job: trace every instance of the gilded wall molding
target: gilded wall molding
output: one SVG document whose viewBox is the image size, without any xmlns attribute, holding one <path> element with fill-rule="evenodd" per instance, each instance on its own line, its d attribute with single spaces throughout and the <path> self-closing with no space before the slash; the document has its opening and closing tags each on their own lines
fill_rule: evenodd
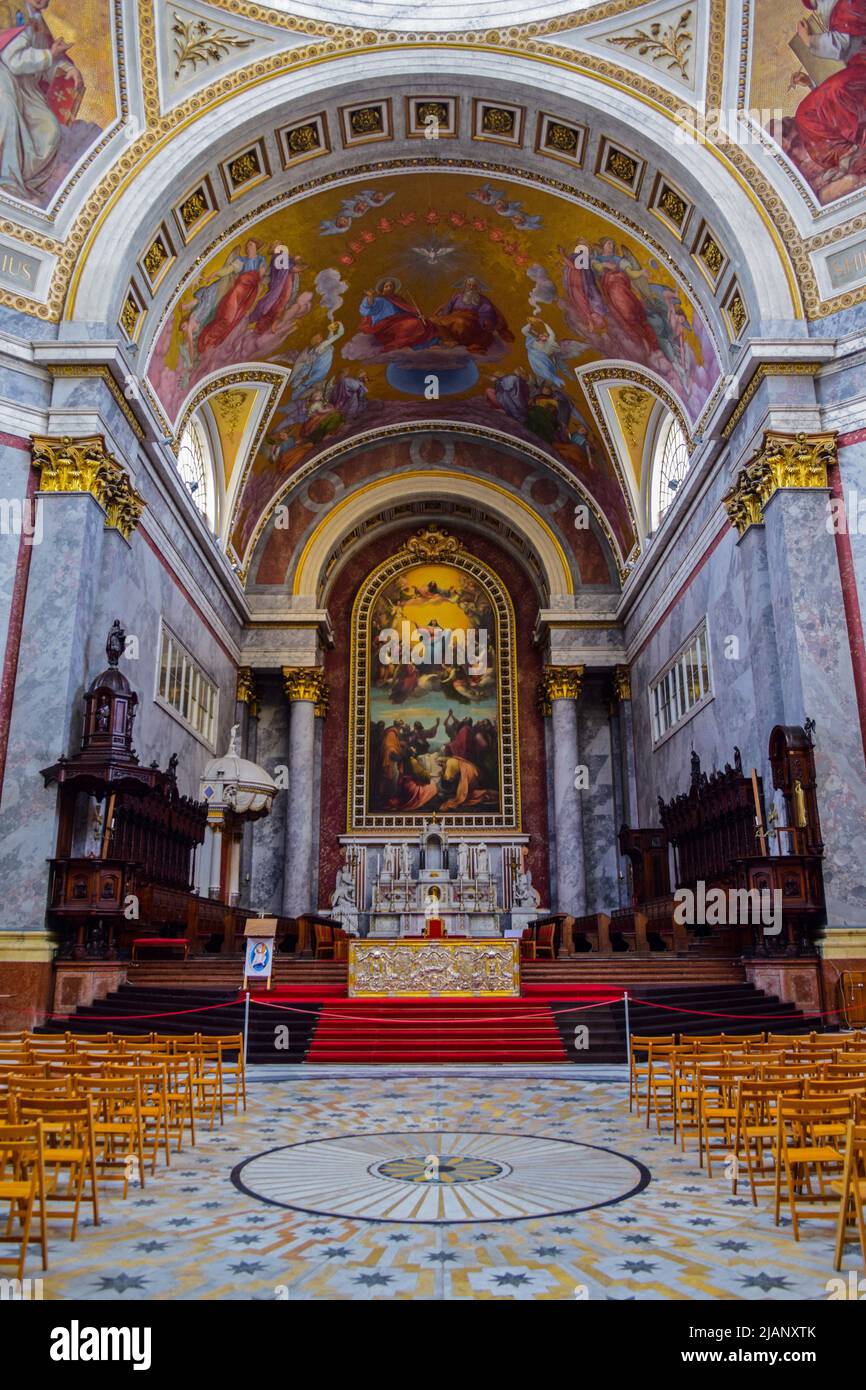
<svg viewBox="0 0 866 1390">
<path fill-rule="evenodd" d="M 733 413 L 722 430 L 722 436 L 726 441 L 730 439 L 747 408 L 763 381 L 771 377 L 792 376 L 815 377 L 822 368 L 822 363 L 790 362 L 788 363 L 761 363 L 751 378 Z"/>
<path fill-rule="evenodd" d="M 40 472 L 39 491 L 46 493 L 89 493 L 105 511 L 105 529 L 117 529 L 127 542 L 136 527 L 146 504 L 132 486 L 128 473 L 107 450 L 103 435 L 97 435 L 74 440 L 69 437 L 34 437 L 32 443 L 32 463 Z"/>
<path fill-rule="evenodd" d="M 96 364 L 52 364 L 49 369 L 53 378 L 96 378 L 103 380 L 138 441 L 144 441 L 146 433 L 138 421 L 120 387 L 108 367 Z"/>
<path fill-rule="evenodd" d="M 751 526 L 764 525 L 766 505 L 779 489 L 828 489 L 827 468 L 836 462 L 836 434 L 809 435 L 803 432 L 793 435 L 767 432 L 760 450 L 739 474 L 735 483 L 722 499 L 730 521 L 741 538 Z"/>
</svg>

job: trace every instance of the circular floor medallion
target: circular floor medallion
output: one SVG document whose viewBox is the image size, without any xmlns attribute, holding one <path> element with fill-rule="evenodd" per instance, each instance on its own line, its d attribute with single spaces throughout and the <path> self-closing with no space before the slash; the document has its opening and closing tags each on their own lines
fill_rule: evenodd
<svg viewBox="0 0 866 1390">
<path fill-rule="evenodd" d="M 279 1147 L 244 1160 L 232 1173 L 233 1184 L 247 1195 L 268 1204 L 318 1215 L 407 1223 L 448 1223 L 519 1220 L 580 1212 L 622 1201 L 643 1190 L 651 1174 L 636 1160 L 614 1151 L 574 1141 L 513 1134 L 454 1131 L 416 1131 L 349 1135 Z"/>
</svg>

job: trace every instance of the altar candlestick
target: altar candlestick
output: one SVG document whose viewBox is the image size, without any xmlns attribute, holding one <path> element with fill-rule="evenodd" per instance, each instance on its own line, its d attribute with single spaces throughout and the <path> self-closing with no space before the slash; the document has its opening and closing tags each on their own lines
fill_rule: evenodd
<svg viewBox="0 0 866 1390">
<path fill-rule="evenodd" d="M 767 844 L 763 821 L 757 777 L 757 772 L 754 767 L 751 772 L 751 778 L 755 810 L 756 834 L 761 846 L 761 854 L 767 855 Z"/>
</svg>

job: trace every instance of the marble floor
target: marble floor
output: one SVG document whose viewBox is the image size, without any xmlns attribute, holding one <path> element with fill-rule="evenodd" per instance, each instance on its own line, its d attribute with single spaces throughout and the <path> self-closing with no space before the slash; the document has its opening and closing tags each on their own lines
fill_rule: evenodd
<svg viewBox="0 0 866 1390">
<path fill-rule="evenodd" d="M 76 1243 L 53 1239 L 43 1295 L 47 1299 L 252 1299 L 256 1300 L 441 1299 L 680 1299 L 825 1300 L 833 1272 L 831 1225 L 812 1222 L 797 1245 L 786 1226 L 775 1230 L 766 1197 L 755 1211 L 748 1196 L 733 1196 L 721 1170 L 710 1180 L 691 1151 L 684 1155 L 629 1114 L 622 1068 L 307 1069 L 253 1072 L 248 1110 L 178 1155 L 141 1191 L 107 1194 L 101 1227 L 85 1224 Z M 857 1265 L 852 1244 L 845 1268 Z M 39 1274 L 35 1255 L 26 1273 Z"/>
</svg>

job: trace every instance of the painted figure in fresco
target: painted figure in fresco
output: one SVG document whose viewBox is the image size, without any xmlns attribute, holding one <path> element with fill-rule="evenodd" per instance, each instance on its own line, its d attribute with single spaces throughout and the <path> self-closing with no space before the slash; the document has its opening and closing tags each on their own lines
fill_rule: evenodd
<svg viewBox="0 0 866 1390">
<path fill-rule="evenodd" d="M 513 336 L 501 312 L 482 291 L 478 279 L 470 276 L 465 279 L 445 305 L 438 310 L 433 320 L 444 342 L 449 345 L 454 344 L 468 348 L 471 353 L 482 353 L 488 351 L 497 335 L 505 342 L 513 342 Z"/>
<path fill-rule="evenodd" d="M 363 413 L 367 403 L 369 388 L 369 379 L 366 371 L 360 371 L 356 374 L 344 368 L 338 374 L 329 391 L 329 397 L 335 409 L 339 411 L 344 421 L 349 420 Z"/>
<path fill-rule="evenodd" d="M 486 393 L 489 400 L 521 424 L 525 424 L 529 410 L 530 394 L 530 386 L 526 371 L 522 367 L 518 367 L 511 373 L 493 374 L 492 385 Z"/>
<path fill-rule="evenodd" d="M 435 330 L 417 308 L 399 295 L 401 282 L 390 276 L 380 281 L 374 290 L 367 290 L 360 306 L 361 320 L 359 326 L 361 332 L 372 336 L 378 348 L 383 352 L 423 346 L 431 343 L 435 337 Z"/>
<path fill-rule="evenodd" d="M 845 63 L 845 67 L 814 87 L 800 103 L 794 117 L 797 133 L 810 159 L 823 170 L 839 174 L 866 174 L 866 0 L 803 0 L 804 7 L 815 15 L 824 32 L 814 33 L 808 21 L 802 20 L 798 27 L 799 36 L 816 57 L 834 59 Z M 811 81 L 805 73 L 797 73 L 794 84 L 811 85 Z"/>
<path fill-rule="evenodd" d="M 593 249 L 590 266 L 597 276 L 602 295 L 614 319 L 624 333 L 634 342 L 642 345 L 651 353 L 660 345 L 648 319 L 645 308 L 633 282 L 641 278 L 643 271 L 631 252 L 624 246 L 618 252 L 613 238 L 605 238 L 599 247 Z"/>
<path fill-rule="evenodd" d="M 598 335 L 605 331 L 607 314 L 604 298 L 598 286 L 590 261 L 590 252 L 587 243 L 578 243 L 570 254 L 560 246 L 558 250 L 563 263 L 563 285 L 566 299 L 573 312 L 576 329 Z"/>
<path fill-rule="evenodd" d="M 295 359 L 290 380 L 293 400 L 310 393 L 328 376 L 332 368 L 335 345 L 344 333 L 343 324 L 333 320 L 329 325 L 327 334 L 316 333 L 311 339 L 309 344 Z"/>
<path fill-rule="evenodd" d="M 200 334 L 198 340 L 198 352 L 202 356 L 223 342 L 246 317 L 257 297 L 266 269 L 266 260 L 260 253 L 260 242 L 250 238 L 243 247 L 239 246 L 232 251 L 221 273 L 221 278 L 231 280 L 230 285 L 220 299 L 213 316 Z"/>
<path fill-rule="evenodd" d="M 255 305 L 249 317 L 250 324 L 259 334 L 269 333 L 297 300 L 300 284 L 300 274 L 304 262 L 290 254 L 287 246 L 278 243 L 271 247 L 267 291 Z"/>
<path fill-rule="evenodd" d="M 550 326 L 535 316 L 524 327 L 522 331 L 525 340 L 527 355 L 533 375 L 540 381 L 546 380 L 562 383 L 564 374 L 568 374 L 568 358 L 578 355 L 583 349 L 585 345 L 568 340 L 561 344 Z"/>
<path fill-rule="evenodd" d="M 61 142 L 62 124 L 71 124 L 83 93 L 83 83 L 80 73 L 67 58 L 70 46 L 66 41 L 54 38 L 43 16 L 50 0 L 22 0 L 21 8 L 8 16 L 15 21 L 10 27 L 0 30 L 0 185 L 20 198 L 35 199 L 50 180 Z"/>
</svg>

